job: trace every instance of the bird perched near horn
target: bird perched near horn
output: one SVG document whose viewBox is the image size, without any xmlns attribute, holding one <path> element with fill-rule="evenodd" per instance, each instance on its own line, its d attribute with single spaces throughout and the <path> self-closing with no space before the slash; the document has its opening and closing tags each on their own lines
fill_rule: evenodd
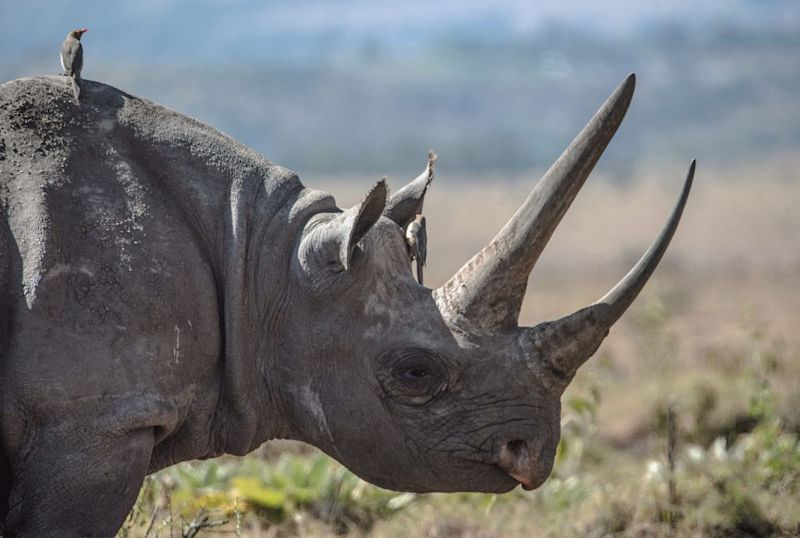
<svg viewBox="0 0 800 538">
<path fill-rule="evenodd" d="M 427 244 L 426 221 L 424 215 L 418 214 L 413 221 L 409 224 L 405 234 L 405 241 L 412 261 L 416 261 L 416 273 L 419 284 L 423 285 L 423 268 L 426 263 Z"/>
<path fill-rule="evenodd" d="M 73 30 L 69 33 L 62 44 L 60 57 L 62 67 L 66 76 L 70 77 L 75 98 L 76 103 L 80 104 L 81 80 L 81 71 L 83 63 L 83 51 L 81 41 L 81 36 L 89 30 L 86 28 Z"/>
<path fill-rule="evenodd" d="M 423 284 L 423 268 L 426 262 L 426 247 L 427 239 L 425 218 L 421 215 L 425 195 L 434 177 L 434 168 L 437 154 L 431 149 L 428 154 L 426 168 L 419 176 L 401 188 L 388 199 L 383 214 L 398 225 L 402 230 L 411 261 L 416 261 L 418 283 Z"/>
</svg>

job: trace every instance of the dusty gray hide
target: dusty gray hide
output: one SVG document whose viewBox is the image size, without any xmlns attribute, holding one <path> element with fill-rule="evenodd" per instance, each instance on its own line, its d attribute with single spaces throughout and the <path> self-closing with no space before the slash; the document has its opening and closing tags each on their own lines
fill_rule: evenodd
<svg viewBox="0 0 800 538">
<path fill-rule="evenodd" d="M 387 199 L 385 182 L 375 185 L 359 206 L 340 211 L 331 196 L 303 186 L 296 175 L 199 122 L 102 84 L 86 80 L 79 108 L 62 76 L 24 79 L 0 85 L 0 520 L 7 536 L 111 536 L 122 523 L 146 474 L 183 460 L 247 453 L 271 438 L 299 439 L 317 446 L 372 483 L 397 490 L 507 492 L 519 484 L 535 489 L 549 476 L 559 435 L 560 396 L 580 365 L 590 357 L 654 271 L 677 225 L 691 184 L 693 166 L 665 228 L 635 268 L 600 301 L 571 315 L 533 327 L 518 327 L 517 320 L 530 269 L 623 118 L 635 87 L 632 75 L 619 86 L 495 238 L 439 289 L 426 289 L 413 279 L 401 226 L 415 217 L 397 208 L 419 207 L 421 200 L 399 199 L 425 190 L 409 188 Z"/>
</svg>

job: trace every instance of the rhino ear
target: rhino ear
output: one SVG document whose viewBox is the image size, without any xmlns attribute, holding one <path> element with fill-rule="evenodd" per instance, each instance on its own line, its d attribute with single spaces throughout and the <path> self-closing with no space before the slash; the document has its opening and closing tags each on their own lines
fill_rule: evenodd
<svg viewBox="0 0 800 538">
<path fill-rule="evenodd" d="M 341 263 L 345 270 L 349 268 L 356 246 L 383 214 L 386 204 L 387 188 L 385 179 L 381 179 L 372 188 L 360 204 L 349 209 L 344 212 L 341 233 L 342 240 L 339 246 L 339 255 Z"/>
<path fill-rule="evenodd" d="M 428 160 L 425 170 L 415 179 L 404 186 L 392 195 L 387 202 L 384 214 L 404 230 L 414 219 L 416 215 L 421 213 L 425 194 L 433 179 L 434 175 L 434 166 L 437 156 L 432 150 L 428 154 Z"/>
</svg>

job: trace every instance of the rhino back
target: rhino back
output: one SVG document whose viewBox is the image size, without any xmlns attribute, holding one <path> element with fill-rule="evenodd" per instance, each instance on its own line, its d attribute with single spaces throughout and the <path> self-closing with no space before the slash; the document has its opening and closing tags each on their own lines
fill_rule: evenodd
<svg viewBox="0 0 800 538">
<path fill-rule="evenodd" d="M 217 286 L 210 246 L 214 239 L 204 239 L 199 214 L 214 222 L 214 191 L 197 187 L 207 197 L 193 208 L 194 221 L 187 221 L 186 208 L 176 198 L 180 185 L 166 181 L 173 176 L 163 159 L 136 151 L 141 144 L 133 127 L 120 121 L 128 106 L 126 95 L 106 87 L 99 88 L 94 104 L 79 108 L 70 105 L 61 87 L 65 81 L 57 77 L 13 82 L 0 89 L 0 134 L 5 150 L 0 166 L 0 194 L 8 225 L 10 260 L 10 320 L 12 327 L 4 354 L 4 382 L 26 406 L 36 403 L 48 408 L 55 403 L 141 392 L 171 393 L 190 400 L 195 384 L 213 386 L 214 367 L 220 352 L 220 325 Z M 220 184 L 217 195 L 220 204 L 226 188 Z"/>
</svg>

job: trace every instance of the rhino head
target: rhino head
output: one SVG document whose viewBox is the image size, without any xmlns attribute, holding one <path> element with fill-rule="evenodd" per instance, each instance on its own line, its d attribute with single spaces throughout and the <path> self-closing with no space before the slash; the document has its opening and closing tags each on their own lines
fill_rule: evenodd
<svg viewBox="0 0 800 538">
<path fill-rule="evenodd" d="M 660 235 L 634 268 L 608 293 L 592 305 L 560 319 L 530 327 L 519 327 L 518 318 L 529 274 L 552 233 L 622 121 L 636 82 L 632 74 L 619 86 L 550 169 L 496 237 L 437 290 L 424 287 L 413 278 L 402 230 L 417 212 L 433 172 L 431 163 L 419 178 L 387 199 L 387 185 L 380 181 L 358 206 L 339 212 L 318 212 L 307 221 L 296 244 L 289 271 L 291 283 L 284 324 L 307 329 L 286 346 L 289 357 L 279 380 L 282 401 L 295 426 L 287 435 L 315 444 L 369 482 L 398 490 L 505 492 L 520 484 L 527 490 L 540 486 L 550 473 L 560 435 L 560 397 L 579 367 L 590 357 L 645 284 L 663 254 L 677 226 L 691 186 L 694 168 L 693 162 L 679 199 Z"/>
</svg>

